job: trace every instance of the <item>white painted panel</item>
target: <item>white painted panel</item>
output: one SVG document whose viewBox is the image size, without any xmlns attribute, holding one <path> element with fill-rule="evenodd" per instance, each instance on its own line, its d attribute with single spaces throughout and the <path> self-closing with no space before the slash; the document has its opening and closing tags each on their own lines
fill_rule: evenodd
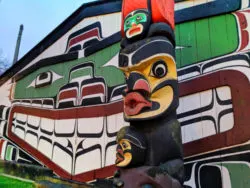
<svg viewBox="0 0 250 188">
<path fill-rule="evenodd" d="M 3 136 L 4 130 L 7 124 L 6 125 L 6 121 L 0 121 L 0 136 Z"/>
<path fill-rule="evenodd" d="M 181 111 L 178 110 L 178 113 L 181 113 L 189 111 L 196 109 L 200 107 L 200 94 L 198 93 L 196 94 L 191 95 L 183 97 L 182 98 L 182 103 L 183 107 L 179 110 L 183 110 Z"/>
<path fill-rule="evenodd" d="M 50 159 L 51 159 L 52 155 L 52 144 L 43 139 L 40 139 L 39 142 L 38 146 L 38 150 Z"/>
<path fill-rule="evenodd" d="M 63 120 L 55 120 L 55 132 L 59 134 L 72 134 L 74 132 L 76 123 L 76 119 L 67 119 Z"/>
<path fill-rule="evenodd" d="M 54 128 L 54 123 L 55 121 L 51 119 L 45 118 L 41 118 L 41 122 L 40 125 L 41 129 L 42 129 L 49 132 L 53 132 Z"/>
<path fill-rule="evenodd" d="M 71 173 L 72 167 L 72 159 L 70 155 L 69 155 L 64 151 L 59 148 L 60 147 L 54 146 L 53 155 L 52 161 L 56 163 L 59 166 L 69 173 Z"/>
<path fill-rule="evenodd" d="M 16 119 L 20 121 L 25 122 L 27 121 L 27 115 L 25 114 L 17 113 L 17 115 Z"/>
<path fill-rule="evenodd" d="M 216 133 L 216 131 L 214 123 L 211 121 L 210 121 L 206 120 L 208 121 L 203 121 L 201 122 L 202 130 L 202 138 L 203 138 L 217 134 Z"/>
<path fill-rule="evenodd" d="M 98 133 L 102 131 L 104 125 L 103 124 L 104 118 L 102 117 L 97 117 L 93 118 L 84 118 L 78 119 L 78 132 L 82 134 L 85 134 Z"/>
<path fill-rule="evenodd" d="M 113 133 L 119 131 L 120 129 L 121 128 L 125 126 L 129 126 L 129 123 L 124 121 L 123 113 L 119 113 L 119 114 L 112 115 L 107 117 L 107 121 L 108 125 L 107 128 L 108 126 L 108 131 L 109 133 Z"/>
<path fill-rule="evenodd" d="M 106 157 L 105 165 L 107 166 L 115 164 L 116 157 L 115 153 L 116 155 L 116 145 L 112 145 L 114 146 L 111 146 L 107 148 Z"/>
<path fill-rule="evenodd" d="M 220 122 L 220 130 L 221 134 L 223 132 L 225 132 L 232 129 L 234 126 L 234 120 L 233 113 L 228 113 L 230 114 L 227 114 L 221 117 Z"/>
<path fill-rule="evenodd" d="M 92 170 L 101 168 L 101 157 L 100 150 L 96 149 L 97 150 L 94 150 L 85 154 L 81 155 L 76 159 L 75 168 L 75 174 L 79 174 L 85 172 L 90 171 Z"/>
<path fill-rule="evenodd" d="M 29 114 L 28 118 L 28 122 L 27 120 L 28 124 L 29 124 L 35 127 L 39 127 L 40 121 L 41 118 L 36 116 L 30 116 Z"/>
<path fill-rule="evenodd" d="M 25 134 L 23 130 L 18 128 L 15 128 L 15 133 L 19 138 L 24 139 Z"/>
<path fill-rule="evenodd" d="M 192 141 L 197 140 L 202 138 L 202 126 L 200 126 L 200 123 L 192 123 L 194 124 L 187 125 L 182 127 L 182 128 L 185 133 L 185 142 L 182 143 L 187 143 Z"/>
<path fill-rule="evenodd" d="M 35 135 L 28 133 L 26 133 L 25 140 L 27 143 L 35 148 L 37 148 L 38 140 L 38 139 Z"/>
<path fill-rule="evenodd" d="M 217 93 L 221 101 L 222 99 L 223 101 L 226 100 L 232 99 L 231 92 L 231 91 L 230 87 L 227 86 L 223 86 L 223 87 L 216 88 Z"/>
<path fill-rule="evenodd" d="M 1 84 L 0 91 L 0 105 L 9 106 L 9 107 L 11 106 L 11 102 L 9 98 L 11 88 L 12 84 L 11 83 L 11 79 L 10 79 L 7 81 L 2 85 Z"/>
</svg>

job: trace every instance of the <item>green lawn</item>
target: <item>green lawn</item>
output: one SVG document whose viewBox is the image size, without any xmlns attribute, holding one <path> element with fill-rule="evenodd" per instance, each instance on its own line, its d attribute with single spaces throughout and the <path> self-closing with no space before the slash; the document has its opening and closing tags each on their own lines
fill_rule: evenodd
<svg viewBox="0 0 250 188">
<path fill-rule="evenodd" d="M 12 178 L 0 175 L 0 187 L 3 188 L 35 188 L 35 185 L 33 183 L 27 182 Z"/>
</svg>

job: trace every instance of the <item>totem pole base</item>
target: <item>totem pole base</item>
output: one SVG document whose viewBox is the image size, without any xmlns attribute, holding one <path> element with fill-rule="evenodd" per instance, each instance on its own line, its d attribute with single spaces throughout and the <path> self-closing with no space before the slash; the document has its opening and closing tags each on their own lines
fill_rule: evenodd
<svg viewBox="0 0 250 188">
<path fill-rule="evenodd" d="M 142 167 L 125 169 L 120 169 L 119 172 L 119 176 L 120 177 L 114 178 L 114 183 L 116 187 L 129 188 L 178 188 L 182 188 L 182 187 L 179 182 L 167 174 L 156 174 L 153 177 L 151 173 L 150 175 L 150 170 L 155 167 L 145 166 Z"/>
</svg>

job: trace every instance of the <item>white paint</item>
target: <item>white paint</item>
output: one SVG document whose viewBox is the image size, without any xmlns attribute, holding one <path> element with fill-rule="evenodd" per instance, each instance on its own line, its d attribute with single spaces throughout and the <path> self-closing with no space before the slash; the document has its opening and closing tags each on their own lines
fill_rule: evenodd
<svg viewBox="0 0 250 188">
<path fill-rule="evenodd" d="M 38 128 L 40 123 L 40 119 L 42 118 L 35 116 L 33 116 L 29 115 L 28 118 L 28 119 L 27 123 L 33 126 Z"/>
<path fill-rule="evenodd" d="M 122 128 L 122 127 L 127 126 L 130 124 L 124 121 L 123 113 L 119 113 L 119 114 L 112 115 L 107 117 L 107 122 L 108 126 L 107 126 L 108 128 L 107 129 L 109 133 L 115 133 Z"/>
<path fill-rule="evenodd" d="M 6 126 L 6 121 L 0 121 L 0 136 L 3 136 L 4 134 L 4 130 Z"/>
<path fill-rule="evenodd" d="M 18 120 L 22 122 L 26 122 L 27 120 L 27 115 L 25 114 L 17 113 L 16 120 Z"/>
<path fill-rule="evenodd" d="M 84 134 L 94 134 L 99 133 L 103 130 L 104 122 L 103 124 L 104 118 L 105 117 L 97 117 L 93 118 L 82 118 L 78 119 L 78 125 L 77 129 L 79 133 Z"/>
<path fill-rule="evenodd" d="M 248 0 L 241 0 L 241 9 L 249 8 L 247 7 L 250 5 L 250 1 Z"/>
<path fill-rule="evenodd" d="M 220 133 L 225 132 L 231 130 L 234 126 L 234 118 L 233 113 L 228 113 L 230 114 L 227 114 L 221 117 L 220 122 Z"/>
<path fill-rule="evenodd" d="M 54 146 L 53 155 L 52 161 L 56 163 L 59 166 L 69 173 L 72 173 L 72 160 L 71 156 L 70 156 L 58 147 L 56 146 Z"/>
<path fill-rule="evenodd" d="M 24 139 L 25 135 L 24 131 L 23 130 L 19 128 L 15 128 L 15 133 L 14 131 L 15 135 L 17 135 L 19 138 Z"/>
<path fill-rule="evenodd" d="M 50 159 L 51 159 L 52 155 L 52 144 L 43 139 L 40 139 L 38 145 L 37 149 L 47 157 Z"/>
<path fill-rule="evenodd" d="M 217 93 L 220 99 L 223 100 L 227 100 L 232 99 L 231 92 L 231 91 L 230 87 L 226 86 L 223 86 L 223 87 L 216 88 Z"/>
<path fill-rule="evenodd" d="M 63 120 L 55 120 L 55 132 L 59 134 L 64 134 L 62 133 L 70 134 L 74 133 L 75 128 L 76 124 L 76 119 L 65 119 Z"/>
<path fill-rule="evenodd" d="M 11 106 L 11 100 L 10 102 L 9 98 L 11 87 L 12 86 L 11 79 L 10 79 L 7 81 L 2 85 L 1 84 L 0 91 L 0 105 Z"/>
<path fill-rule="evenodd" d="M 54 130 L 54 125 L 55 121 L 51 119 L 45 118 L 41 118 L 40 128 L 44 130 L 49 132 L 53 132 Z"/>
<path fill-rule="evenodd" d="M 98 169 L 102 167 L 101 165 L 101 161 L 102 159 L 100 157 L 100 150 L 96 149 L 97 150 L 94 150 L 85 154 L 86 155 L 80 155 L 77 159 L 76 157 L 75 171 L 75 175 L 86 172 L 96 169 Z"/>
<path fill-rule="evenodd" d="M 181 10 L 183 9 L 192 7 L 204 4 L 208 4 L 207 3 L 215 1 L 216 0 L 187 0 L 189 1 L 184 1 L 176 3 L 175 4 L 175 11 Z"/>
<path fill-rule="evenodd" d="M 37 149 L 38 141 L 37 135 L 36 137 L 35 135 L 28 133 L 26 133 L 25 140 L 28 144 L 29 142 L 29 146 L 30 144 L 33 148 Z"/>
</svg>

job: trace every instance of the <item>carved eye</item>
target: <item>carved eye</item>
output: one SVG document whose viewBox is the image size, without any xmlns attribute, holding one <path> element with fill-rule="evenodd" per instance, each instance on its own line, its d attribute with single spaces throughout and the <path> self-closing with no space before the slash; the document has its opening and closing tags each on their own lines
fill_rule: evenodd
<svg viewBox="0 0 250 188">
<path fill-rule="evenodd" d="M 167 66 L 164 61 L 160 60 L 156 62 L 155 62 L 153 66 L 152 65 L 151 75 L 157 78 L 161 78 L 165 76 L 167 74 L 168 70 Z"/>
<path fill-rule="evenodd" d="M 143 18 L 141 16 L 137 16 L 136 20 L 139 21 Z"/>
<path fill-rule="evenodd" d="M 127 144 L 126 143 L 122 143 L 123 148 L 126 149 L 127 148 Z"/>
<path fill-rule="evenodd" d="M 126 24 L 128 27 L 131 23 L 131 21 L 129 20 L 128 21 L 127 19 Z"/>
<path fill-rule="evenodd" d="M 51 85 L 53 83 L 57 80 L 63 78 L 63 76 L 59 75 L 56 73 L 52 71 L 48 71 L 46 72 L 40 73 L 31 83 L 27 88 L 32 87 L 36 88 L 45 87 L 43 86 Z"/>
</svg>

